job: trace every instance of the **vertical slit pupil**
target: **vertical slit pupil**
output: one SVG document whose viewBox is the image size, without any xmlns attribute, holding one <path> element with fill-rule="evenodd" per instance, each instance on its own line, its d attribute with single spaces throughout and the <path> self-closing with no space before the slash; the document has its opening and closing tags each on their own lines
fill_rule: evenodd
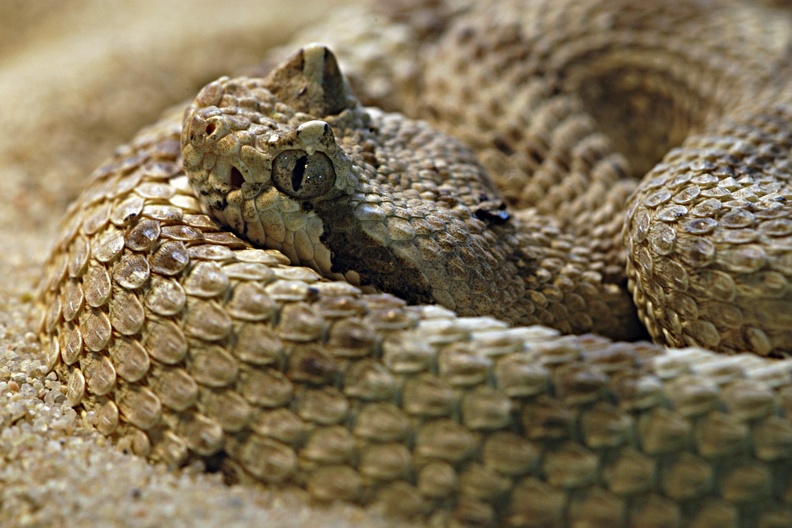
<svg viewBox="0 0 792 528">
<path fill-rule="evenodd" d="M 296 192 L 298 192 L 302 186 L 307 163 L 307 156 L 300 156 L 296 161 L 295 166 L 292 172 L 291 179 L 292 189 Z"/>
</svg>

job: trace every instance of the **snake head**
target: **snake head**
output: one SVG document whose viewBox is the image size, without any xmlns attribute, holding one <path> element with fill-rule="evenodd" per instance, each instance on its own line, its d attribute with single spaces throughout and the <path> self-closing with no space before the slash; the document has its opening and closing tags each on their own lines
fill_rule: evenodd
<svg viewBox="0 0 792 528">
<path fill-rule="evenodd" d="M 350 94 L 333 55 L 323 46 L 313 45 L 302 49 L 265 78 L 223 78 L 206 85 L 185 112 L 181 140 L 184 169 L 193 187 L 207 209 L 218 219 L 253 242 L 288 253 L 295 235 L 294 223 L 313 222 L 309 213 L 317 201 L 332 200 L 351 193 L 359 183 L 354 166 L 337 140 L 332 123 L 353 120 L 361 113 L 360 105 Z M 307 219 L 295 219 L 297 214 L 308 215 Z M 303 262 L 292 252 L 293 261 Z"/>
<path fill-rule="evenodd" d="M 199 199 L 216 219 L 255 244 L 284 253 L 293 264 L 311 267 L 329 279 L 343 279 L 366 289 L 394 293 L 411 303 L 437 302 L 465 313 L 473 313 L 473 307 L 494 299 L 502 284 L 479 273 L 479 259 L 505 276 L 514 275 L 508 251 L 494 252 L 489 248 L 512 228 L 508 214 L 496 207 L 501 200 L 473 152 L 458 141 L 431 128 L 428 124 L 360 105 L 351 95 L 333 54 L 321 45 L 305 47 L 263 79 L 221 79 L 204 87 L 184 115 L 182 137 L 183 166 Z"/>
</svg>

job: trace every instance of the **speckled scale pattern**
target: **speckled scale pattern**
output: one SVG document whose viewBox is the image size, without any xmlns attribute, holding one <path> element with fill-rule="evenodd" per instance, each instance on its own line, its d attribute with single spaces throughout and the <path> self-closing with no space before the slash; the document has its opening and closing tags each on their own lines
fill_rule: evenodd
<svg viewBox="0 0 792 528">
<path fill-rule="evenodd" d="M 749 350 L 763 355 L 782 356 L 790 354 L 789 321 L 784 315 L 792 312 L 789 266 L 790 238 L 784 225 L 791 219 L 787 201 L 792 188 L 788 179 L 790 106 L 789 13 L 736 2 L 656 2 L 646 6 L 634 2 L 602 0 L 547 2 L 500 0 L 461 3 L 405 0 L 380 3 L 379 11 L 398 21 L 397 28 L 383 33 L 366 28 L 340 35 L 333 33 L 334 19 L 297 37 L 325 42 L 337 50 L 360 98 L 420 119 L 474 147 L 482 163 L 527 231 L 548 233 L 555 240 L 571 234 L 570 247 L 587 251 L 604 283 L 628 284 L 641 318 L 655 341 L 674 346 L 697 344 L 728 353 Z M 655 187 L 660 175 L 671 185 L 691 172 L 677 157 L 694 163 L 700 178 L 721 182 L 701 195 L 688 188 L 657 216 L 641 214 L 639 220 L 653 225 L 625 228 L 625 211 L 643 208 L 640 202 L 657 190 L 647 207 L 672 190 Z M 635 230 L 651 229 L 656 251 L 672 253 L 650 257 L 647 246 L 629 240 Z M 734 160 L 717 154 L 731 151 L 742 164 L 743 181 L 719 173 L 719 160 L 737 170 Z M 563 309 L 541 323 L 569 332 Z M 696 262 L 681 275 L 677 255 L 687 252 Z M 750 210 L 754 225 L 744 218 L 725 216 L 733 207 Z M 705 293 L 699 303 L 695 291 L 732 287 L 733 293 Z M 724 283 L 722 272 L 741 276 L 739 287 Z M 757 213 L 774 217 L 761 233 Z M 696 235 L 706 247 L 685 248 Z M 594 322 L 594 332 L 619 337 Z M 672 248 L 671 229 L 684 241 Z M 706 212 L 715 200 L 730 206 Z M 718 235 L 694 232 L 711 228 L 716 221 Z M 602 313 L 585 302 L 587 314 Z M 581 304 L 571 296 L 564 308 Z M 579 285 L 579 270 L 568 279 Z M 543 245 L 540 241 L 527 241 L 531 248 Z M 652 272 L 650 262 L 663 262 Z M 552 257 L 573 260 L 569 254 Z"/>
<path fill-rule="evenodd" d="M 790 105 L 788 62 L 782 47 L 789 38 L 788 20 L 771 15 L 764 18 L 744 6 L 716 3 L 705 9 L 695 4 L 657 3 L 647 10 L 632 3 L 569 2 L 557 3 L 498 2 L 488 12 L 478 11 L 451 21 L 446 35 L 440 38 L 427 64 L 416 112 L 435 116 L 439 127 L 479 148 L 492 175 L 511 175 L 499 183 L 517 204 L 553 215 L 582 241 L 608 253 L 610 263 L 621 263 L 621 248 L 627 247 L 629 284 L 642 321 L 654 339 L 672 346 L 700 345 L 718 351 L 786 355 L 792 342 L 789 319 L 770 313 L 792 313 L 788 263 L 792 240 L 781 225 L 791 220 L 787 201 L 792 191 L 788 178 Z M 485 83 L 487 79 L 503 79 L 501 86 L 512 86 L 515 77 L 538 87 L 524 90 L 535 97 L 507 97 L 496 89 L 468 92 L 448 81 L 456 76 Z M 698 299 L 709 297 L 711 279 L 719 280 L 724 272 L 741 284 L 712 302 Z M 779 230 L 763 237 L 751 210 L 776 220 Z M 705 218 L 718 229 L 699 234 L 695 244 L 686 223 Z M 636 212 L 620 241 L 623 204 L 629 202 Z M 718 35 L 740 35 L 752 45 L 729 47 Z M 632 172 L 644 179 L 630 198 L 634 183 L 617 180 Z M 648 221 L 651 226 L 639 249 L 634 236 Z M 703 181 L 700 195 L 683 181 L 693 177 Z M 727 206 L 720 210 L 703 211 L 714 200 Z M 692 135 L 681 148 L 662 158 L 672 146 Z M 542 20 L 541 24 L 513 24 L 507 20 Z M 492 134 L 508 134 L 506 149 Z M 465 60 L 476 53 L 485 60 Z M 508 107 L 499 112 L 493 100 Z M 726 209 L 743 215 L 739 220 Z M 460 111 L 474 114 L 457 117 Z"/>
<path fill-rule="evenodd" d="M 350 101 L 338 115 L 306 114 L 298 100 L 290 108 L 276 98 L 282 96 L 278 83 L 296 76 L 318 93 L 326 80 L 310 77 L 310 72 L 326 70 L 312 64 L 325 61 L 325 48 L 303 49 L 264 78 L 219 79 L 203 90 L 185 113 L 182 137 L 186 175 L 219 221 L 258 246 L 283 251 L 292 263 L 311 267 L 328 279 L 344 279 L 369 291 L 389 291 L 414 304 L 435 302 L 463 316 L 490 315 L 515 324 L 544 324 L 568 333 L 596 332 L 614 338 L 630 338 L 638 334 L 638 322 L 626 288 L 608 276 L 609 262 L 596 237 L 585 242 L 565 234 L 556 219 L 527 208 L 505 216 L 504 202 L 470 149 L 420 122 L 358 105 L 351 96 L 331 98 Z M 334 175 L 333 183 L 326 192 L 303 199 L 283 192 L 275 178 L 277 161 L 291 152 L 315 152 L 325 158 Z M 335 67 L 331 78 L 342 77 Z M 321 140 L 314 134 L 321 128 Z"/>
<path fill-rule="evenodd" d="M 714 527 L 725 521 L 789 522 L 792 512 L 783 500 L 792 444 L 790 363 L 743 355 L 726 358 L 701 349 L 664 350 L 656 345 L 615 343 L 594 336 L 570 337 L 542 327 L 510 328 L 492 318 L 457 318 L 441 307 L 410 307 L 390 295 L 366 294 L 347 284 L 321 281 L 313 270 L 289 266 L 278 252 L 253 249 L 239 238 L 220 234 L 219 227 L 198 209 L 171 205 L 189 195 L 172 146 L 179 128 L 168 120 L 140 136 L 111 163 L 99 169 L 85 194 L 70 212 L 42 288 L 49 363 L 68 384 L 68 398 L 85 407 L 96 428 L 136 453 L 179 467 L 192 458 L 227 453 L 225 471 L 239 479 L 305 487 L 315 499 L 366 502 L 389 514 L 424 517 L 465 524 L 555 525 L 587 518 L 594 526 L 642 525 L 642 519 L 686 520 Z M 120 232 L 124 243 L 109 261 L 100 261 L 99 233 Z M 160 190 L 144 197 L 136 190 L 143 184 Z"/>
<path fill-rule="evenodd" d="M 649 322 L 651 334 L 663 334 L 668 343 L 676 346 L 697 345 L 729 351 L 750 351 L 763 356 L 785 350 L 792 341 L 792 315 L 789 298 L 792 263 L 792 221 L 789 215 L 792 192 L 789 182 L 791 135 L 785 128 L 792 118 L 789 107 L 780 105 L 715 129 L 709 134 L 688 139 L 683 148 L 672 151 L 648 175 L 628 214 L 626 242 L 635 257 L 627 268 L 644 320 Z"/>
<path fill-rule="evenodd" d="M 789 476 L 792 472 L 792 363 L 749 354 L 719 355 L 698 346 L 668 349 L 648 343 L 620 343 L 589 335 L 570 337 L 540 326 L 513 328 L 491 317 L 459 317 L 439 306 L 411 306 L 389 294 L 366 293 L 348 283 L 328 281 L 309 268 L 291 266 L 282 252 L 258 249 L 223 228 L 204 211 L 182 172 L 179 141 L 181 109 L 141 133 L 98 170 L 65 218 L 40 284 L 41 334 L 49 366 L 65 381 L 68 400 L 85 408 L 85 420 L 132 452 L 176 467 L 198 458 L 219 465 L 229 479 L 301 487 L 319 501 L 343 500 L 366 504 L 389 515 L 427 519 L 450 525 L 560 526 L 789 526 L 792 522 Z M 768 139 L 790 149 L 783 106 L 758 114 L 749 105 L 738 106 L 731 120 L 709 128 L 666 156 L 642 191 L 647 199 L 628 210 L 640 262 L 659 281 L 708 292 L 710 310 L 736 323 L 714 327 L 723 337 L 736 327 L 741 315 L 721 301 L 758 295 L 772 306 L 787 290 L 783 243 L 789 235 L 787 216 L 773 217 L 774 206 L 757 215 L 746 203 L 784 204 L 784 189 L 763 178 L 788 172 L 781 152 L 768 147 Z M 535 210 L 518 214 L 538 227 L 530 236 L 552 250 L 537 281 L 549 281 L 553 271 L 565 270 L 556 286 L 590 294 L 599 276 L 563 263 L 575 241 L 557 224 L 542 224 Z M 710 345 L 711 329 L 684 320 L 696 308 L 683 295 L 671 299 L 672 311 L 659 314 L 692 338 L 678 345 Z M 763 258 L 761 250 L 728 256 L 707 250 L 703 235 L 714 232 L 743 249 L 767 239 L 763 255 L 781 248 L 772 268 L 747 276 Z M 740 350 L 765 351 L 769 342 L 789 343 L 784 327 L 738 334 Z M 652 283 L 643 295 L 653 302 L 667 294 Z M 723 265 L 705 273 L 689 271 L 709 260 Z M 548 289 L 531 294 L 539 306 L 555 295 Z M 718 161 L 735 174 L 720 174 L 708 164 Z M 586 148 L 591 153 L 605 144 L 596 138 Z M 626 272 L 636 282 L 636 264 Z M 665 178 L 666 192 L 653 186 Z"/>
</svg>

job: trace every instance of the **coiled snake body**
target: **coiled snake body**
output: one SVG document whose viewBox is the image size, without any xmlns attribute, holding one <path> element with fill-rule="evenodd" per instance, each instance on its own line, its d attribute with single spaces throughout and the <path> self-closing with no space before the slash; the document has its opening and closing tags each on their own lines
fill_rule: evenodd
<svg viewBox="0 0 792 528">
<path fill-rule="evenodd" d="M 304 487 L 314 499 L 369 503 L 389 514 L 465 524 L 628 526 L 780 526 L 792 524 L 792 380 L 789 360 L 759 358 L 792 353 L 792 161 L 792 110 L 788 78 L 790 22 L 784 13 L 727 3 L 532 2 L 502 1 L 456 9 L 439 1 L 387 13 L 390 31 L 350 32 L 333 45 L 350 59 L 351 90 L 328 48 L 307 46 L 262 78 L 221 79 L 205 87 L 189 107 L 144 130 L 93 175 L 88 187 L 68 212 L 41 285 L 42 337 L 50 367 L 68 382 L 68 400 L 85 407 L 97 429 L 142 455 L 177 466 L 199 456 L 234 479 Z M 360 105 L 353 94 L 427 118 L 432 125 Z M 640 319 L 657 344 L 614 342 L 588 333 L 629 340 L 641 335 Z M 367 38 L 393 56 L 384 64 L 360 41 Z M 637 188 L 630 176 L 649 170 Z"/>
</svg>

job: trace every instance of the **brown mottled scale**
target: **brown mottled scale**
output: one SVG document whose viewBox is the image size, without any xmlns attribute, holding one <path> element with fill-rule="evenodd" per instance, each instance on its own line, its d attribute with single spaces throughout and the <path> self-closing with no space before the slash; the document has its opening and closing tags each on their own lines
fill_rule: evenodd
<svg viewBox="0 0 792 528">
<path fill-rule="evenodd" d="M 321 278 L 314 270 L 295 266 L 279 251 L 254 248 L 208 215 L 182 169 L 180 110 L 140 133 L 93 174 L 87 188 L 66 215 L 40 285 L 41 335 L 49 365 L 66 383 L 69 402 L 83 406 L 97 429 L 134 453 L 177 467 L 199 458 L 221 468 L 230 479 L 304 488 L 315 500 L 360 502 L 390 515 L 461 525 L 550 526 L 787 526 L 792 524 L 792 363 L 745 354 L 725 356 L 700 348 L 670 349 L 647 343 L 622 343 L 591 335 L 569 336 L 538 326 L 512 328 L 492 317 L 460 317 L 436 305 L 411 306 L 396 297 Z M 787 30 L 780 12 L 757 34 L 762 12 L 732 6 L 720 7 L 666 3 L 643 14 L 639 3 L 525 3 L 536 13 L 509 12 L 517 3 L 504 1 L 484 16 L 452 15 L 435 6 L 436 53 L 450 45 L 474 47 L 450 62 L 478 72 L 481 80 L 447 87 L 440 100 L 468 97 L 468 119 L 494 131 L 505 129 L 485 119 L 525 119 L 546 131 L 528 136 L 520 125 L 482 151 L 484 165 L 504 186 L 507 199 L 534 208 L 515 216 L 539 229 L 530 235 L 539 246 L 554 249 L 536 278 L 583 297 L 596 296 L 606 272 L 575 269 L 575 236 L 599 240 L 592 252 L 615 255 L 620 224 L 605 213 L 625 210 L 628 184 L 618 184 L 611 200 L 602 193 L 614 176 L 631 173 L 626 159 L 613 153 L 597 122 L 615 107 L 590 112 L 605 97 L 591 81 L 597 71 L 640 108 L 642 92 L 659 102 L 650 123 L 673 107 L 697 116 L 686 130 L 695 134 L 654 168 L 639 192 L 647 198 L 630 206 L 627 233 L 635 255 L 625 274 L 634 282 L 641 315 L 657 317 L 647 325 L 658 340 L 764 353 L 789 351 L 788 224 L 788 91 L 768 70 Z M 541 165 L 537 180 L 570 168 L 591 181 L 550 185 L 553 202 L 513 194 L 525 160 Z M 542 68 L 552 82 L 531 96 L 495 96 L 497 82 L 524 82 Z M 575 314 L 581 300 L 548 287 L 531 293 L 536 306 L 561 306 Z M 511 55 L 495 45 L 493 59 L 484 58 L 493 39 L 526 47 L 526 56 Z M 622 146 L 635 166 L 657 155 L 644 146 Z M 638 77 L 614 74 L 657 52 Z M 646 143 L 678 143 L 678 136 L 662 126 Z M 540 217 L 556 209 L 574 217 L 542 228 Z M 638 142 L 641 119 L 623 121 L 628 143 Z M 426 87 L 425 108 L 441 122 L 441 106 Z M 533 111 L 524 114 L 499 107 L 526 103 Z M 718 38 L 741 40 L 752 44 L 718 46 Z M 591 203 L 602 205 L 594 213 L 571 213 Z M 585 84 L 593 91 L 583 97 L 567 95 Z M 681 342 L 665 335 L 681 327 Z M 689 34 L 685 24 L 709 28 Z M 475 101 L 490 96 L 492 109 Z M 466 142 L 484 138 L 469 130 Z"/>
<path fill-rule="evenodd" d="M 792 108 L 789 12 L 729 1 L 640 2 L 603 0 L 443 2 L 404 0 L 380 3 L 380 12 L 399 21 L 386 32 L 364 23 L 366 14 L 341 16 L 356 31 L 335 32 L 339 19 L 306 31 L 297 39 L 326 42 L 336 51 L 356 93 L 365 101 L 423 120 L 472 146 L 517 216 L 530 231 L 550 237 L 572 236 L 572 246 L 594 262 L 604 255 L 601 281 L 628 284 L 640 318 L 654 340 L 673 346 L 698 345 L 729 353 L 749 351 L 762 355 L 785 356 L 792 352 L 792 224 L 790 163 Z M 541 323 L 568 331 L 558 321 L 580 312 L 590 315 L 608 309 L 564 292 L 564 311 L 556 311 Z M 581 272 L 545 267 L 536 277 L 551 273 L 553 287 L 562 289 L 569 279 L 579 287 Z M 602 321 L 593 321 L 594 331 L 614 336 Z M 540 307 L 547 299 L 533 293 Z M 543 237 L 530 241 L 540 247 Z"/>
</svg>

